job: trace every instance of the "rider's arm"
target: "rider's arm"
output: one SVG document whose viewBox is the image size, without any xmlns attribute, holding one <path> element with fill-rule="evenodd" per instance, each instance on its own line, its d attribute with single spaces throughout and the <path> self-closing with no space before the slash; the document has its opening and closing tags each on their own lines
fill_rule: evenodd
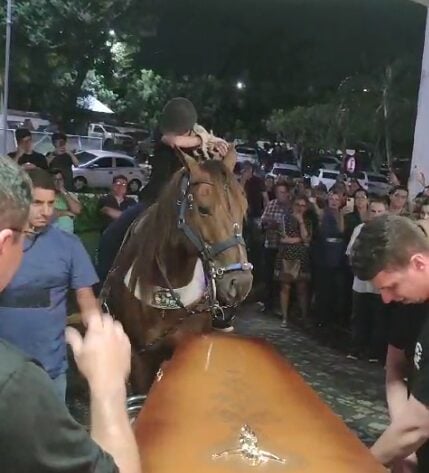
<svg viewBox="0 0 429 473">
<path fill-rule="evenodd" d="M 162 135 L 161 141 L 165 144 L 173 148 L 175 147 L 182 148 L 191 148 L 198 147 L 202 145 L 202 139 L 198 136 L 183 136 L 169 135 Z"/>
</svg>

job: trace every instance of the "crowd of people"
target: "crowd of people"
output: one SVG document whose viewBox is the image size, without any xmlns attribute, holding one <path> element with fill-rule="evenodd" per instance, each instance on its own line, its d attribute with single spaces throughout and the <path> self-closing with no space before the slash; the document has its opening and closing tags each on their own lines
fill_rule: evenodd
<svg viewBox="0 0 429 473">
<path fill-rule="evenodd" d="M 429 401 L 428 347 L 429 339 L 429 291 L 428 266 L 429 244 L 429 187 L 422 182 L 421 192 L 411 201 L 407 187 L 399 184 L 394 178 L 390 192 L 385 195 L 369 195 L 353 177 L 342 176 L 330 190 L 321 184 L 315 188 L 303 180 L 289 181 L 280 177 L 276 183 L 270 175 L 264 179 L 256 174 L 251 164 L 243 165 L 241 178 L 249 203 L 249 215 L 246 232 L 251 260 L 255 263 L 255 281 L 265 281 L 265 296 L 260 305 L 263 311 L 280 317 L 282 327 L 286 327 L 290 320 L 309 329 L 324 342 L 338 347 L 338 339 L 345 339 L 349 350 L 346 358 L 353 360 L 361 359 L 382 364 L 386 372 L 386 396 L 392 424 L 371 449 L 377 459 L 396 473 L 429 472 L 429 417 L 427 408 Z"/>
<path fill-rule="evenodd" d="M 181 165 L 176 153 L 177 146 L 193 152 L 207 152 L 208 146 L 224 156 L 228 145 L 220 138 L 203 136 L 192 104 L 184 99 L 175 99 L 165 107 L 161 121 L 151 180 L 138 202 L 126 196 L 127 178 L 121 175 L 113 176 L 111 192 L 99 199 L 98 208 L 103 224 L 99 247 L 97 273 L 78 237 L 73 234 L 74 219 L 82 210 L 80 202 L 70 191 L 71 170 L 76 157 L 66 149 L 66 137 L 58 132 L 53 137 L 55 151 L 46 157 L 34 152 L 29 131 L 17 130 L 18 150 L 7 159 L 0 159 L 0 418 L 0 453 L 2 472 L 65 471 L 140 472 L 137 449 L 125 411 L 126 381 L 130 368 L 130 344 L 120 325 L 101 313 L 94 286 L 105 279 L 128 227 L 158 196 L 163 186 Z M 266 315 L 278 315 L 282 328 L 296 322 L 310 328 L 328 344 L 346 332 L 352 333 L 348 358 L 382 363 L 386 368 L 386 392 L 392 424 L 372 449 L 377 460 L 401 473 L 414 472 L 418 454 L 419 472 L 429 472 L 429 413 L 429 363 L 424 355 L 429 349 L 429 335 L 425 326 L 428 311 L 429 285 L 429 186 L 423 185 L 420 194 L 411 201 L 406 187 L 394 181 L 388 195 L 369 195 L 352 176 L 341 176 L 330 190 L 323 185 L 312 188 L 308 181 L 259 176 L 251 163 L 243 163 L 239 177 L 248 201 L 248 212 L 244 232 L 250 260 L 254 263 L 255 287 L 263 287 L 264 296 L 260 306 Z M 65 406 L 67 360 L 66 343 L 71 345 L 77 366 L 88 381 L 91 398 L 91 430 L 89 434 L 71 418 Z M 69 294 L 73 293 L 87 331 L 85 336 L 66 328 Z M 224 329 L 229 329 L 229 321 L 225 321 Z M 37 429 L 39 436 L 30 435 Z"/>
<path fill-rule="evenodd" d="M 244 163 L 240 178 L 246 192 L 249 205 L 248 219 L 245 233 L 251 260 L 254 264 L 256 284 L 261 283 L 266 287 L 260 306 L 262 311 L 280 316 L 282 326 L 286 327 L 291 320 L 311 329 L 327 343 L 336 342 L 347 333 L 351 333 L 351 349 L 347 356 L 353 359 L 364 358 L 372 362 L 384 362 L 386 353 L 388 326 L 391 312 L 401 312 L 394 304 L 383 306 L 379 293 L 372 285 L 353 276 L 349 258 L 353 244 L 364 224 L 383 214 L 402 215 L 416 221 L 428 220 L 429 200 L 429 187 L 423 187 L 421 193 L 411 202 L 407 188 L 395 182 L 387 195 L 369 195 L 353 177 L 341 176 L 329 190 L 322 183 L 314 188 L 305 179 L 289 180 L 280 176 L 275 183 L 273 176 L 268 175 L 265 179 L 257 174 L 251 163 Z"/>
</svg>

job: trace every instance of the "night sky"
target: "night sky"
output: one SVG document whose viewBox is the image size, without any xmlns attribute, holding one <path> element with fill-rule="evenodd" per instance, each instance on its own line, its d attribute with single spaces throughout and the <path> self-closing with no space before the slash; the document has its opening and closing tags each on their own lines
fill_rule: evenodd
<svg viewBox="0 0 429 473">
<path fill-rule="evenodd" d="M 425 8 L 406 0 L 198 0 L 165 0 L 157 3 L 160 19 L 157 38 L 146 39 L 141 59 L 147 66 L 163 73 L 180 75 L 187 74 L 195 75 L 211 73 L 223 79 L 245 78 L 256 81 L 282 81 L 286 76 L 293 85 L 305 88 L 335 85 L 349 74 L 367 72 L 403 54 L 421 56 L 424 36 Z"/>
</svg>

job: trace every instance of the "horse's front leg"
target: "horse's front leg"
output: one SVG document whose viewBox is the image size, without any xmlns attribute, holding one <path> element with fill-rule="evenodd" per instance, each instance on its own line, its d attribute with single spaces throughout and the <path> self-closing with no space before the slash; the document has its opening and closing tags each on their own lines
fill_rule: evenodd
<svg viewBox="0 0 429 473">
<path fill-rule="evenodd" d="M 172 351 L 170 347 L 166 345 L 159 347 L 159 348 L 140 353 L 133 352 L 130 379 L 133 394 L 147 394 L 149 391 L 163 362 L 171 358 Z"/>
</svg>

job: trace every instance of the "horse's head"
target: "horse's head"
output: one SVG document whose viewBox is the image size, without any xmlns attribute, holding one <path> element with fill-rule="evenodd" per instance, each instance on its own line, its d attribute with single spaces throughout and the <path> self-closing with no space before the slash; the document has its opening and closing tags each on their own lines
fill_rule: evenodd
<svg viewBox="0 0 429 473">
<path fill-rule="evenodd" d="M 243 189 L 234 176 L 233 171 L 236 161 L 236 152 L 232 146 L 223 161 L 211 160 L 198 163 L 192 158 L 182 153 L 186 171 L 182 179 L 181 197 L 183 201 L 179 209 L 179 227 L 197 250 L 214 275 L 218 299 L 225 304 L 235 304 L 244 300 L 250 292 L 253 279 L 251 270 L 252 266 L 248 263 L 246 249 L 242 235 L 243 223 L 247 208 L 247 203 Z"/>
</svg>

